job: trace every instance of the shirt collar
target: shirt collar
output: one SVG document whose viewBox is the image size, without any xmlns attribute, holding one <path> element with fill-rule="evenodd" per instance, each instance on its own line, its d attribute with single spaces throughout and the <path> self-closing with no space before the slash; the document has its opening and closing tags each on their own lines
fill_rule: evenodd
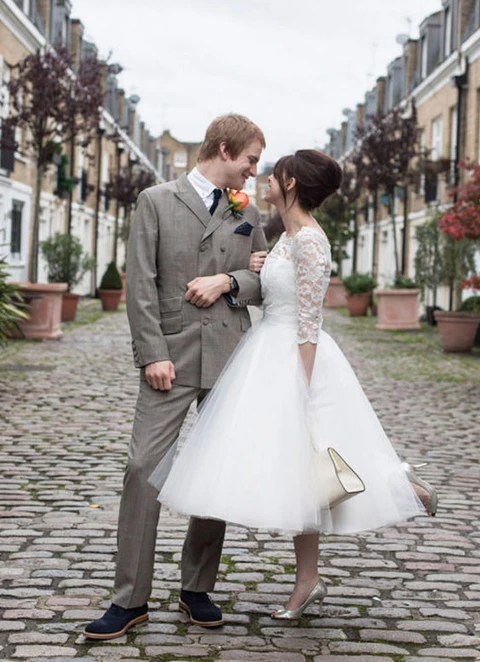
<svg viewBox="0 0 480 662">
<path fill-rule="evenodd" d="M 212 195 L 214 189 L 218 188 L 207 179 L 201 174 L 197 167 L 194 167 L 188 174 L 187 176 L 190 182 L 195 189 L 203 200 L 207 198 Z"/>
</svg>

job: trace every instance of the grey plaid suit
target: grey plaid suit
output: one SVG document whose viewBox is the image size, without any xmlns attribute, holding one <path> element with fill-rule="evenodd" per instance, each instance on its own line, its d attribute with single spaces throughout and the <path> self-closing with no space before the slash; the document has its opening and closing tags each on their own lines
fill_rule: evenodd
<svg viewBox="0 0 480 662">
<path fill-rule="evenodd" d="M 113 602 L 125 608 L 140 606 L 147 601 L 151 591 L 157 523 L 160 510 L 156 491 L 147 482 L 149 476 L 176 438 L 191 403 L 211 388 L 241 337 L 251 324 L 246 305 L 256 305 L 262 302 L 258 275 L 248 270 L 250 252 L 266 249 L 265 238 L 259 224 L 259 213 L 253 205 L 247 206 L 241 219 L 225 212 L 228 202 L 224 193 L 212 217 L 186 175 L 182 175 L 178 180 L 147 189 L 139 196 L 136 213 L 129 238 L 127 268 L 127 310 L 131 331 L 135 365 L 140 368 L 140 384 L 119 515 L 117 567 Z M 223 522 L 191 518 L 182 554 L 182 588 L 194 591 L 208 591 L 213 589 L 220 559 L 225 527 Z M 222 295 L 210 308 L 198 308 L 185 300 L 186 285 L 196 277 L 218 274 L 229 273 L 235 277 L 239 285 L 238 303 L 233 307 Z M 170 391 L 155 391 L 146 382 L 143 367 L 150 363 L 169 359 L 175 364 L 176 378 Z M 245 220 L 254 228 L 249 236 L 234 233 L 235 228 Z"/>
</svg>

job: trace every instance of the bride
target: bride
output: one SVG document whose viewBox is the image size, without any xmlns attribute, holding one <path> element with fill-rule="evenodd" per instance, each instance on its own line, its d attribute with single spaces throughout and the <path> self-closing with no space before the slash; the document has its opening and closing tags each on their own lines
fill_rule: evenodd
<svg viewBox="0 0 480 662">
<path fill-rule="evenodd" d="M 409 464 L 404 466 L 391 445 L 346 358 L 331 337 L 322 328 L 322 303 L 329 281 L 331 262 L 329 240 L 310 213 L 341 185 L 342 172 L 337 162 L 317 150 L 299 150 L 293 155 L 282 157 L 276 164 L 264 199 L 275 205 L 281 215 L 285 230 L 265 261 L 261 273 L 264 318 L 246 334 L 201 408 L 198 418 L 176 458 L 174 447 L 153 473 L 149 480 L 159 491 L 158 500 L 179 512 L 200 517 L 216 518 L 241 525 L 293 533 L 296 559 L 296 584 L 286 607 L 271 614 L 275 619 L 297 619 L 311 602 L 324 600 L 327 589 L 317 570 L 319 533 L 356 532 L 394 524 L 436 507 L 435 491 L 417 477 Z M 322 496 L 322 485 L 315 471 L 314 452 L 331 446 L 359 473 L 366 491 L 331 509 Z M 414 482 L 424 504 L 420 500 L 410 481 Z"/>
</svg>

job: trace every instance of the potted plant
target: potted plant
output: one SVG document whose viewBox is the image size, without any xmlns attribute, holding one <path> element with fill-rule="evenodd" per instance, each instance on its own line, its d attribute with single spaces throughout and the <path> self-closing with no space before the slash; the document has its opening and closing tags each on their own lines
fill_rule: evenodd
<svg viewBox="0 0 480 662">
<path fill-rule="evenodd" d="M 376 328 L 386 330 L 417 330 L 421 328 L 418 317 L 418 312 L 420 289 L 417 285 L 411 278 L 401 275 L 397 275 L 391 288 L 385 288 L 374 290 L 377 304 L 377 319 Z"/>
<path fill-rule="evenodd" d="M 456 311 L 436 311 L 435 315 L 437 322 L 442 347 L 445 352 L 469 352 L 473 348 L 480 324 L 480 295 L 473 295 L 464 300 Z M 480 291 L 480 275 L 464 280 L 461 284 L 462 290 L 467 289 L 471 289 L 474 291 Z"/>
<path fill-rule="evenodd" d="M 72 289 L 80 282 L 86 272 L 92 269 L 93 261 L 89 256 L 84 254 L 83 247 L 79 239 L 71 235 L 56 232 L 53 236 L 44 241 L 40 245 L 42 254 L 47 264 L 48 274 L 48 282 L 53 283 L 67 283 L 67 291 L 63 293 L 62 302 L 62 321 L 71 321 L 75 319 L 78 304 L 79 294 L 72 293 Z"/>
<path fill-rule="evenodd" d="M 420 297 L 425 306 L 425 315 L 427 323 L 431 326 L 435 326 L 434 312 L 441 309 L 437 306 L 438 290 L 441 284 L 443 264 L 443 237 L 438 226 L 438 220 L 442 214 L 435 212 L 427 222 L 415 228 L 415 237 L 417 245 L 414 258 L 415 281 L 421 290 Z"/>
<path fill-rule="evenodd" d="M 19 288 L 15 285 L 8 281 L 9 275 L 8 264 L 3 256 L 0 260 L 0 346 L 4 344 L 7 338 L 17 335 L 15 331 L 21 321 L 27 320 L 29 316 L 22 298 Z"/>
<path fill-rule="evenodd" d="M 372 275 L 355 273 L 341 279 L 347 293 L 346 301 L 350 316 L 366 316 L 372 292 L 376 286 L 376 282 Z"/>
<path fill-rule="evenodd" d="M 102 303 L 102 307 L 104 311 L 116 311 L 120 301 L 123 286 L 121 276 L 115 263 L 112 260 L 109 264 L 100 282 L 99 293 Z"/>
<path fill-rule="evenodd" d="M 438 311 L 434 313 L 440 336 L 440 341 L 445 352 L 468 352 L 472 349 L 480 322 L 480 311 L 476 311 L 476 296 L 472 305 L 465 303 L 467 310 L 462 309 L 462 289 L 470 288 L 476 290 L 479 283 L 477 277 L 469 278 L 475 274 L 475 247 L 480 239 L 480 164 L 467 162 L 460 165 L 472 174 L 462 185 L 452 189 L 451 194 L 455 200 L 454 204 L 443 213 L 438 222 L 439 228 L 445 236 L 444 276 L 450 286 L 450 311 Z"/>
</svg>

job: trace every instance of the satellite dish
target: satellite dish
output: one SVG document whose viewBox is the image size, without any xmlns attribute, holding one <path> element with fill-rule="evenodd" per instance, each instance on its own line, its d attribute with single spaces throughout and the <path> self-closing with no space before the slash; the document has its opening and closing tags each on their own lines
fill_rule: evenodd
<svg viewBox="0 0 480 662">
<path fill-rule="evenodd" d="M 396 36 L 396 43 L 397 43 L 403 46 L 408 42 L 410 38 L 408 34 L 403 33 Z"/>
<path fill-rule="evenodd" d="M 129 97 L 129 101 L 133 104 L 135 104 L 139 103 L 140 99 L 140 96 L 135 94 L 133 94 Z"/>
</svg>

